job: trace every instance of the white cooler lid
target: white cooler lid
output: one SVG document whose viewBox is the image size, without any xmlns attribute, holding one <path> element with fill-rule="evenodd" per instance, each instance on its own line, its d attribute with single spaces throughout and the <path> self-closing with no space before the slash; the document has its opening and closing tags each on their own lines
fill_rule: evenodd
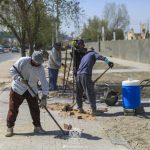
<svg viewBox="0 0 150 150">
<path fill-rule="evenodd" d="M 122 86 L 136 86 L 140 85 L 140 80 L 133 80 L 129 78 L 127 79 L 129 80 L 122 81 Z"/>
</svg>

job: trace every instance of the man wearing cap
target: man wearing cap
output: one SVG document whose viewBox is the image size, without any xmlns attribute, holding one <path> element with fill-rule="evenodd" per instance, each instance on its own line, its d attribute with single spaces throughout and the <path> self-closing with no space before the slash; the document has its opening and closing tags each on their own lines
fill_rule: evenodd
<svg viewBox="0 0 150 150">
<path fill-rule="evenodd" d="M 21 77 L 17 72 L 14 67 L 11 67 L 10 72 L 11 75 L 13 80 L 12 83 L 9 100 L 9 108 L 7 116 L 7 132 L 6 137 L 10 137 L 13 136 L 13 130 L 18 113 L 19 108 L 22 103 L 23 103 L 24 99 L 26 99 L 28 104 L 34 127 L 34 133 L 45 133 L 41 126 L 40 119 L 40 111 L 39 107 L 38 102 L 34 94 L 29 88 L 27 84 L 28 83 L 34 91 L 34 92 L 38 94 L 37 82 L 39 81 L 41 82 L 42 92 L 42 96 L 40 104 L 41 108 L 42 107 L 46 106 L 46 100 L 48 93 L 48 83 L 46 79 L 45 74 L 44 68 L 42 64 L 44 61 L 42 52 L 38 51 L 34 51 L 31 57 L 21 57 L 14 65 L 22 75 L 23 79 Z"/>
<path fill-rule="evenodd" d="M 87 98 L 90 103 L 91 109 L 91 114 L 94 115 L 99 115 L 99 111 L 97 111 L 96 104 L 96 99 L 95 95 L 94 86 L 92 80 L 92 70 L 94 65 L 96 61 L 97 60 L 101 60 L 105 62 L 108 66 L 112 68 L 114 64 L 105 57 L 101 55 L 92 48 L 82 57 L 77 73 L 76 82 L 77 86 L 76 91 L 77 92 L 76 99 L 78 107 L 78 111 L 81 113 L 84 113 L 83 106 L 82 98 L 83 94 L 83 92 L 85 93 Z"/>
<path fill-rule="evenodd" d="M 80 62 L 82 58 L 85 54 L 87 50 L 85 47 L 84 40 L 80 39 L 81 40 L 75 40 L 73 46 L 74 56 L 73 55 L 73 53 L 71 53 L 72 58 L 73 57 L 74 57 L 73 60 L 73 65 L 74 71 L 73 69 L 75 77 L 77 75 L 77 71 L 79 67 Z"/>
<path fill-rule="evenodd" d="M 60 42 L 56 43 L 55 43 L 53 48 L 52 49 L 49 54 L 48 68 L 49 76 L 49 90 L 52 91 L 58 90 L 57 83 L 57 81 L 59 69 L 61 66 L 61 52 L 62 46 Z"/>
</svg>

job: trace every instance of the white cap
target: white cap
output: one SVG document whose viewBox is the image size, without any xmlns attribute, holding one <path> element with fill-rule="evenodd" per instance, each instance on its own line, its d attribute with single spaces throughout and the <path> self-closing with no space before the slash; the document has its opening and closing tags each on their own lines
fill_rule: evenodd
<svg viewBox="0 0 150 150">
<path fill-rule="evenodd" d="M 43 57 L 43 53 L 40 51 L 34 51 L 32 55 L 32 60 L 38 64 L 42 64 L 44 61 Z"/>
</svg>

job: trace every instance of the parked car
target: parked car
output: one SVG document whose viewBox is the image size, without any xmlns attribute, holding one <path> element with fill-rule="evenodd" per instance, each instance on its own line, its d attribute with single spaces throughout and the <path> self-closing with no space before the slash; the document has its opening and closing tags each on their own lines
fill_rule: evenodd
<svg viewBox="0 0 150 150">
<path fill-rule="evenodd" d="M 3 45 L 0 45 L 0 53 L 4 53 L 4 49 Z"/>
<path fill-rule="evenodd" d="M 19 49 L 16 47 L 12 47 L 11 51 L 14 52 L 19 52 Z"/>
<path fill-rule="evenodd" d="M 10 46 L 6 45 L 4 45 L 4 52 L 10 52 L 11 49 Z"/>
</svg>

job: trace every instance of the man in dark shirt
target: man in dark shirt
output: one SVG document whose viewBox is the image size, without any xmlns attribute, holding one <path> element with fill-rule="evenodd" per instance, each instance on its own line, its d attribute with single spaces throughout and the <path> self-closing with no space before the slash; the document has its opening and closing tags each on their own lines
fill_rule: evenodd
<svg viewBox="0 0 150 150">
<path fill-rule="evenodd" d="M 74 71 L 73 69 L 74 72 L 75 77 L 77 75 L 77 71 L 79 67 L 80 63 L 80 62 L 82 58 L 85 54 L 87 52 L 87 48 L 86 50 L 84 42 L 81 38 L 80 40 L 76 40 L 75 43 L 74 48 L 73 46 L 74 55 L 74 57 L 72 53 L 73 61 L 73 65 Z"/>
<path fill-rule="evenodd" d="M 96 109 L 96 99 L 95 95 L 94 86 L 92 80 L 92 70 L 94 65 L 96 61 L 97 60 L 101 60 L 108 64 L 108 66 L 112 68 L 114 64 L 107 59 L 107 58 L 103 56 L 98 53 L 92 48 L 92 49 L 85 54 L 81 60 L 77 73 L 76 81 L 77 83 L 77 92 L 76 99 L 78 107 L 79 112 L 81 113 L 85 112 L 84 111 L 82 107 L 82 101 L 83 91 L 86 95 L 86 96 L 90 103 L 91 107 L 91 114 L 94 115 L 99 115 L 99 113 Z"/>
</svg>

